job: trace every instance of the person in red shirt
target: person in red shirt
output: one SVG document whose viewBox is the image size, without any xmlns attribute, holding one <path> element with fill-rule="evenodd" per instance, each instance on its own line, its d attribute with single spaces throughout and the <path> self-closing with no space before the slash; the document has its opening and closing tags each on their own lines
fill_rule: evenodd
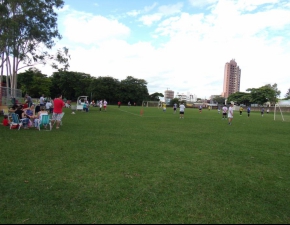
<svg viewBox="0 0 290 225">
<path fill-rule="evenodd" d="M 3 126 L 9 126 L 9 122 L 8 117 L 7 115 L 4 115 L 4 118 L 2 122 Z"/>
<path fill-rule="evenodd" d="M 57 98 L 54 99 L 53 104 L 54 106 L 52 118 L 52 128 L 55 123 L 56 120 L 56 129 L 59 129 L 60 123 L 62 118 L 63 112 L 62 110 L 65 105 L 65 104 L 62 99 L 62 95 L 60 93 Z"/>
<path fill-rule="evenodd" d="M 118 103 L 118 108 L 120 108 L 121 104 L 120 100 Z"/>
</svg>

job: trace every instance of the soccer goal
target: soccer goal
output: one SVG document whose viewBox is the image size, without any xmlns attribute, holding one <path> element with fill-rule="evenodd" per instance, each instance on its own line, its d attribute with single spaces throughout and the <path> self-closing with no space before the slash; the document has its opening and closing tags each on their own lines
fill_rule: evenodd
<svg viewBox="0 0 290 225">
<path fill-rule="evenodd" d="M 157 108 L 161 107 L 161 102 L 159 101 L 143 101 L 142 104 L 143 107 L 157 107 Z"/>
<path fill-rule="evenodd" d="M 275 104 L 274 113 L 274 120 L 281 120 L 282 118 L 282 121 L 289 121 L 290 102 L 289 100 L 282 100 Z"/>
</svg>

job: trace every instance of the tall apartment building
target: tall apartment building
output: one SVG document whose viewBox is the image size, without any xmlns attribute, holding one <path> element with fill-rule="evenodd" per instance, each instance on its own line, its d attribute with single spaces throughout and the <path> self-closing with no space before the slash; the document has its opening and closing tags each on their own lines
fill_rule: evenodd
<svg viewBox="0 0 290 225">
<path fill-rule="evenodd" d="M 170 102 L 174 97 L 174 91 L 166 89 L 168 90 L 165 91 L 164 100 L 166 104 L 170 104 Z"/>
<path fill-rule="evenodd" d="M 224 76 L 224 83 L 222 97 L 227 98 L 228 98 L 228 96 L 236 92 L 239 92 L 240 90 L 240 89 L 241 70 L 235 61 L 235 59 L 230 60 L 232 61 L 226 63 L 225 65 Z"/>
</svg>

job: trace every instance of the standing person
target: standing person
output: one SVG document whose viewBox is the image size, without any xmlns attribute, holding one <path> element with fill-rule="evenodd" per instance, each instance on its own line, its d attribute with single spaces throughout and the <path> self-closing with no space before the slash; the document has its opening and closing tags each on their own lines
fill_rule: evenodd
<svg viewBox="0 0 290 225">
<path fill-rule="evenodd" d="M 200 104 L 199 109 L 199 113 L 203 112 L 202 111 L 202 106 Z"/>
<path fill-rule="evenodd" d="M 46 104 L 45 108 L 46 106 L 46 111 L 50 113 L 51 113 L 50 109 L 52 106 L 52 104 L 49 100 L 48 102 L 47 100 Z"/>
<path fill-rule="evenodd" d="M 240 116 L 242 116 L 243 108 L 241 105 L 239 110 L 240 112 Z"/>
<path fill-rule="evenodd" d="M 41 96 L 39 101 L 40 107 L 44 106 L 45 102 L 44 94 L 41 95 L 43 96 Z"/>
<path fill-rule="evenodd" d="M 120 100 L 119 102 L 118 100 L 118 108 L 120 108 L 121 104 Z"/>
<path fill-rule="evenodd" d="M 261 115 L 263 118 L 264 112 L 264 107 L 262 107 L 261 110 Z"/>
<path fill-rule="evenodd" d="M 174 103 L 173 107 L 174 113 L 175 115 L 177 108 L 177 103 Z"/>
<path fill-rule="evenodd" d="M 107 107 L 107 102 L 105 98 L 103 102 L 104 110 L 105 112 Z"/>
<path fill-rule="evenodd" d="M 220 108 L 218 106 L 218 114 L 220 114 Z"/>
<path fill-rule="evenodd" d="M 226 117 L 228 109 L 226 105 L 224 105 L 222 109 L 223 112 L 222 117 L 223 120 L 227 118 Z"/>
<path fill-rule="evenodd" d="M 27 105 L 29 106 L 27 107 L 31 107 L 32 103 L 32 98 L 27 94 L 25 96 Z"/>
<path fill-rule="evenodd" d="M 269 114 L 269 108 L 266 110 L 267 114 Z"/>
<path fill-rule="evenodd" d="M 181 102 L 180 109 L 180 120 L 181 118 L 184 119 L 184 117 L 185 105 L 182 103 Z"/>
<path fill-rule="evenodd" d="M 56 120 L 56 129 L 59 129 L 61 120 L 62 118 L 62 112 L 63 112 L 62 110 L 65 105 L 65 104 L 62 99 L 62 95 L 60 94 L 56 96 L 58 97 L 54 99 L 53 104 L 54 105 L 52 118 L 51 122 L 52 120 L 52 129 Z"/>
<path fill-rule="evenodd" d="M 164 101 L 163 106 L 163 112 L 166 112 L 166 103 Z"/>
<path fill-rule="evenodd" d="M 83 105 L 83 110 L 84 112 L 88 112 L 88 105 L 85 101 Z"/>
<path fill-rule="evenodd" d="M 247 109 L 248 117 L 249 119 L 250 115 L 251 109 L 249 105 Z"/>
<path fill-rule="evenodd" d="M 100 112 L 101 112 L 103 105 L 103 103 L 101 99 L 99 102 L 99 108 Z"/>
<path fill-rule="evenodd" d="M 232 102 L 231 102 L 228 112 L 228 119 L 229 123 L 227 124 L 231 125 L 233 118 L 233 107 L 234 103 Z"/>
</svg>

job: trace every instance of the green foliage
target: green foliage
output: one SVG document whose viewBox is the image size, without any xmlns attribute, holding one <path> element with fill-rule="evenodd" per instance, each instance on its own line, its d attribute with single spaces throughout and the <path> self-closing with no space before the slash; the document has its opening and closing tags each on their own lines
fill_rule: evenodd
<svg viewBox="0 0 290 225">
<path fill-rule="evenodd" d="M 241 104 L 248 105 L 251 103 L 251 94 L 249 93 L 241 92 L 237 92 L 232 94 L 228 97 L 227 102 L 235 101 L 234 102 L 239 105 Z"/>
<path fill-rule="evenodd" d="M 0 10 L 1 11 L 0 18 L 0 48 L 1 59 L 2 61 L 1 66 L 4 66 L 4 62 L 10 68 L 11 74 L 9 74 L 11 81 L 11 88 L 17 88 L 17 72 L 23 68 L 33 66 L 40 63 L 45 64 L 53 58 L 46 50 L 52 48 L 55 44 L 55 40 L 61 38 L 57 28 L 57 14 L 55 10 L 63 7 L 65 1 L 61 0 L 2 0 Z M 56 57 L 57 62 L 65 64 L 65 70 L 68 66 L 68 59 L 64 57 L 67 56 L 68 51 L 65 47 L 63 55 L 59 50 Z M 20 63 L 25 66 L 19 68 Z"/>
<path fill-rule="evenodd" d="M 34 98 L 38 98 L 43 94 L 46 96 L 50 96 L 51 79 L 50 79 L 45 75 L 43 74 L 38 70 L 34 68 L 30 68 L 30 69 L 18 74 L 18 84 L 24 95 L 27 93 L 32 97 Z"/>
<path fill-rule="evenodd" d="M 92 79 L 92 82 L 90 83 L 90 87 L 89 89 L 92 94 L 92 99 L 97 100 L 106 99 L 106 100 L 109 104 L 116 103 L 117 103 L 118 99 L 120 99 L 119 91 L 120 87 L 120 81 L 112 77 L 108 76 L 104 77 L 99 77 L 96 79 Z"/>
<path fill-rule="evenodd" d="M 156 92 L 150 95 L 149 96 L 149 100 L 152 101 L 160 101 L 160 97 L 164 97 L 165 96 L 161 93 Z"/>
<path fill-rule="evenodd" d="M 285 95 L 285 100 L 286 100 L 290 99 L 290 88 L 289 88 Z"/>
<path fill-rule="evenodd" d="M 173 98 L 170 102 L 170 106 L 172 106 L 176 103 L 178 106 L 179 104 L 180 103 L 178 98 Z"/>
<path fill-rule="evenodd" d="M 275 90 L 274 90 L 270 87 L 266 85 L 259 88 L 255 88 L 247 89 L 247 91 L 250 91 L 251 98 L 251 102 L 254 103 L 261 105 L 269 101 L 274 103 L 277 102 L 276 94 Z"/>
<path fill-rule="evenodd" d="M 214 102 L 220 104 L 225 104 L 225 98 L 220 96 L 215 96 L 213 99 Z"/>
<path fill-rule="evenodd" d="M 147 83 L 146 81 L 142 79 L 138 79 L 131 76 L 129 76 L 124 80 L 122 80 L 120 84 L 120 88 L 119 92 L 120 98 L 122 102 L 126 102 L 130 101 L 131 103 L 134 102 L 139 105 L 143 103 L 141 102 L 145 99 L 148 99 L 148 95 L 149 95 L 147 87 Z"/>
</svg>

